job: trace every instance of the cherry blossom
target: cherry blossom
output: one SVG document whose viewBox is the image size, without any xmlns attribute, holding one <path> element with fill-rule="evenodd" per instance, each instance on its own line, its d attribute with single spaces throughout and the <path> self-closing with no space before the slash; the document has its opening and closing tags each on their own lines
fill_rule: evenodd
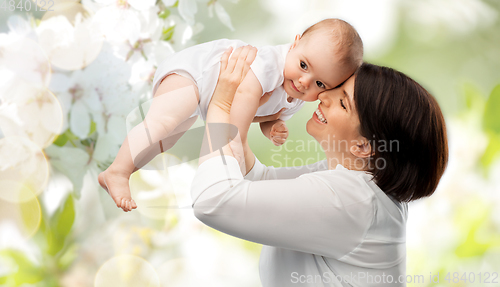
<svg viewBox="0 0 500 287">
<path fill-rule="evenodd" d="M 38 41 L 54 66 L 67 70 L 78 70 L 84 68 L 89 64 L 98 56 L 102 46 L 102 36 L 97 32 L 98 26 L 92 20 L 92 18 L 83 18 L 82 14 L 77 14 L 74 25 L 73 26 L 65 16 L 55 16 L 46 20 L 42 21 L 36 30 L 38 37 Z"/>
</svg>

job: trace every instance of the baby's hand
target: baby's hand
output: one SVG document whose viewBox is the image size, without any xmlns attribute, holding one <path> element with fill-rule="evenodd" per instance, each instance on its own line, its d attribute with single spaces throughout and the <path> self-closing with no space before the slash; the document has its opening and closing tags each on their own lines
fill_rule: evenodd
<svg viewBox="0 0 500 287">
<path fill-rule="evenodd" d="M 281 146 L 286 140 L 288 136 L 288 130 L 284 121 L 280 120 L 279 120 L 271 127 L 270 136 L 271 141 L 272 141 L 275 146 Z"/>
</svg>

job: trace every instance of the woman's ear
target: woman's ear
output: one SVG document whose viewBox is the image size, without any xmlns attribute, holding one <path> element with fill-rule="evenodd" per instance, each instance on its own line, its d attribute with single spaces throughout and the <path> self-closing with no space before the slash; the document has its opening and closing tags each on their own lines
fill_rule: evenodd
<svg viewBox="0 0 500 287">
<path fill-rule="evenodd" d="M 298 33 L 295 37 L 294 42 L 293 41 L 291 48 L 289 49 L 291 49 L 295 48 L 298 44 L 301 38 L 301 37 Z"/>
<path fill-rule="evenodd" d="M 350 153 L 359 158 L 367 158 L 374 155 L 374 151 L 372 151 L 372 148 L 370 143 L 367 139 L 363 137 L 363 138 L 357 141 L 357 143 L 351 146 L 350 149 Z"/>
</svg>

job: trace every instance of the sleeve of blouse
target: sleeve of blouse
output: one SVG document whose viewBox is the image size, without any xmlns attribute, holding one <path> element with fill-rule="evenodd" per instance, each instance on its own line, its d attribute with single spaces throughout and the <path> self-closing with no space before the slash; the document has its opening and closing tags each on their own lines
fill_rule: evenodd
<svg viewBox="0 0 500 287">
<path fill-rule="evenodd" d="M 240 172 L 238 163 L 234 157 L 227 156 L 223 158 L 219 156 L 205 161 L 200 165 L 192 185 L 193 208 L 196 217 L 208 226 L 236 237 L 262 244 L 331 257 L 338 259 L 350 252 L 361 243 L 372 221 L 374 210 L 372 198 L 362 192 L 358 194 L 354 192 L 362 183 L 352 178 L 346 178 L 349 173 L 338 171 L 333 171 L 327 175 L 328 181 L 323 180 L 325 176 L 304 175 L 294 179 L 278 180 L 249 181 L 244 179 Z M 332 188 L 330 181 L 337 182 L 336 188 Z"/>
<path fill-rule="evenodd" d="M 271 46 L 264 46 L 258 48 L 257 54 L 255 59 L 251 65 L 251 68 L 254 74 L 259 81 L 262 87 L 264 93 L 272 91 L 283 83 L 283 72 L 278 63 L 284 60 L 280 59 L 281 56 L 277 50 Z"/>
<path fill-rule="evenodd" d="M 300 111 L 303 106 L 304 106 L 305 102 L 300 100 L 296 100 L 299 101 L 296 105 L 288 109 L 287 109 L 281 114 L 280 119 L 286 121 L 292 118 L 293 115 Z"/>
<path fill-rule="evenodd" d="M 289 179 L 296 178 L 301 175 L 317 171 L 322 171 L 328 169 L 327 161 L 323 160 L 318 162 L 303 166 L 285 167 L 276 168 L 272 166 L 266 166 L 263 164 L 255 157 L 255 163 L 253 167 L 250 171 L 244 178 L 248 180 L 255 181 L 261 180 L 282 179 Z"/>
</svg>

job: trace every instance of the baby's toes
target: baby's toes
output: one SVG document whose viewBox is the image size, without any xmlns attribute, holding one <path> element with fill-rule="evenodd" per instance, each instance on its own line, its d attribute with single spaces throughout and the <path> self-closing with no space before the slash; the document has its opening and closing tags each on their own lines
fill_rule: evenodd
<svg viewBox="0 0 500 287">
<path fill-rule="evenodd" d="M 103 176 L 104 176 L 103 172 L 101 172 L 100 174 L 99 172 L 98 178 L 98 182 L 102 188 L 106 190 L 107 192 L 107 189 L 105 185 Z"/>
<path fill-rule="evenodd" d="M 127 212 L 131 211 L 131 205 L 130 200 L 126 199 L 125 204 L 125 211 Z"/>
<path fill-rule="evenodd" d="M 127 200 L 126 207 L 127 205 L 127 210 L 130 211 L 132 210 L 132 204 L 130 200 Z"/>
<path fill-rule="evenodd" d="M 270 136 L 274 138 L 279 137 L 285 137 L 287 136 L 286 133 L 276 131 L 274 132 L 273 132 L 269 135 L 272 135 Z"/>
<path fill-rule="evenodd" d="M 113 199 L 115 203 L 118 208 L 122 208 L 121 207 L 122 198 L 118 198 L 117 196 L 116 200 L 114 197 Z"/>
<path fill-rule="evenodd" d="M 118 206 L 124 210 L 122 211 L 127 211 L 126 208 L 126 199 L 124 198 L 122 198 L 120 202 L 120 206 Z"/>
<path fill-rule="evenodd" d="M 284 140 L 278 137 L 274 137 L 272 141 L 275 146 L 279 146 L 283 144 L 284 142 Z"/>
<path fill-rule="evenodd" d="M 132 204 L 132 208 L 135 209 L 137 208 L 137 206 L 134 200 L 132 198 L 131 202 Z"/>
</svg>

